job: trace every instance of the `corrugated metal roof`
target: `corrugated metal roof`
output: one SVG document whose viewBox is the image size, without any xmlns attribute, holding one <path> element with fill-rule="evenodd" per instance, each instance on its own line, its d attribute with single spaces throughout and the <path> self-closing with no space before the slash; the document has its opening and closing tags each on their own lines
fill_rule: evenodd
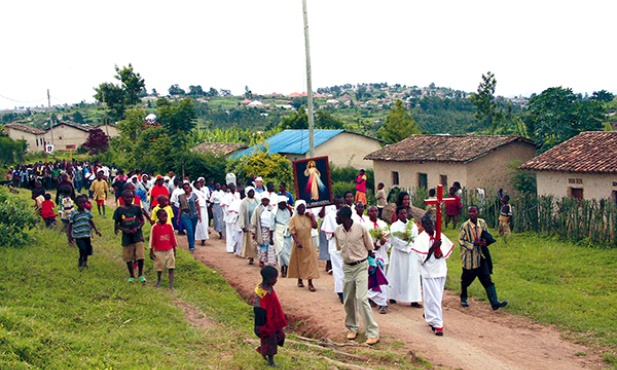
<svg viewBox="0 0 617 370">
<path fill-rule="evenodd" d="M 525 163 L 520 168 L 528 170 L 541 171 L 555 171 L 581 173 L 598 173 L 617 174 L 617 132 L 605 132 L 601 131 L 595 132 L 589 132 L 583 132 L 576 136 L 554 147 Z"/>
<path fill-rule="evenodd" d="M 249 155 L 267 148 L 268 153 L 272 154 L 279 153 L 303 155 L 309 151 L 309 130 L 284 130 L 284 131 L 267 139 L 263 142 L 233 155 L 232 158 L 237 158 L 245 155 Z M 322 144 L 345 131 L 343 130 L 314 130 L 314 145 L 316 147 Z"/>
</svg>

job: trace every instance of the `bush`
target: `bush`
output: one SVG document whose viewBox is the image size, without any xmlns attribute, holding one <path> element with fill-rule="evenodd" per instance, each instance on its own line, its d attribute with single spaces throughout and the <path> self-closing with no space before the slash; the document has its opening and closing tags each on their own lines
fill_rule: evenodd
<svg viewBox="0 0 617 370">
<path fill-rule="evenodd" d="M 355 184 L 351 182 L 345 182 L 339 181 L 337 182 L 333 182 L 332 185 L 332 193 L 336 196 L 341 196 L 341 197 L 348 191 L 350 191 L 355 194 Z"/>
<path fill-rule="evenodd" d="M 21 247 L 31 241 L 28 231 L 36 225 L 38 219 L 34 213 L 29 207 L 26 202 L 22 201 L 15 196 L 10 194 L 5 188 L 0 188 L 0 226 L 3 230 L 0 234 L 0 247 Z"/>
<path fill-rule="evenodd" d="M 288 190 L 294 188 L 293 183 L 293 175 L 291 163 L 286 157 L 278 154 L 269 154 L 265 151 L 261 151 L 250 156 L 243 156 L 239 158 L 228 161 L 227 172 L 235 172 L 236 178 L 245 179 L 251 174 L 262 177 L 265 183 L 271 181 L 277 183 L 282 181 L 286 182 Z"/>
<path fill-rule="evenodd" d="M 218 156 L 210 152 L 206 153 L 200 153 L 190 152 L 180 156 L 179 154 L 173 164 L 174 172 L 182 174 L 182 163 L 184 160 L 184 174 L 194 180 L 202 176 L 206 179 L 214 178 L 216 182 L 220 182 L 224 181 L 225 175 L 225 171 L 227 162 L 224 156 Z"/>
</svg>

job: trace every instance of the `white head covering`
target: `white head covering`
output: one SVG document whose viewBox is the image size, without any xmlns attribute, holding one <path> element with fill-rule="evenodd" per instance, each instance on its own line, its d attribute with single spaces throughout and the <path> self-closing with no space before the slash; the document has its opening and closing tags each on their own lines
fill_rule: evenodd
<svg viewBox="0 0 617 370">
<path fill-rule="evenodd" d="M 289 199 L 286 196 L 282 195 L 278 195 L 276 199 L 276 202 L 277 204 L 283 202 L 287 203 Z"/>
<path fill-rule="evenodd" d="M 306 203 L 305 201 L 300 199 L 301 200 L 296 200 L 294 207 L 294 214 L 295 214 L 299 213 L 297 211 L 300 205 L 305 205 L 306 208 Z"/>
<path fill-rule="evenodd" d="M 248 194 L 250 190 L 253 190 L 255 193 L 255 188 L 251 186 L 248 186 L 244 188 L 245 195 L 248 197 Z"/>
<path fill-rule="evenodd" d="M 270 200 L 270 197 L 268 192 L 264 192 L 260 194 L 259 198 L 262 199 L 266 199 Z"/>
</svg>

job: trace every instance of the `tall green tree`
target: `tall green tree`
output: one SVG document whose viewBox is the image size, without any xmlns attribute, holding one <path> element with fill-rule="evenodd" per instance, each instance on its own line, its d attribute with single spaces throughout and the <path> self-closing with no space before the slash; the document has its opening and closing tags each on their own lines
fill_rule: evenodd
<svg viewBox="0 0 617 370">
<path fill-rule="evenodd" d="M 185 170 L 185 163 L 190 156 L 189 145 L 196 126 L 197 110 L 194 101 L 190 98 L 186 98 L 175 103 L 173 103 L 164 98 L 157 99 L 157 111 L 158 121 L 162 126 L 172 145 L 171 149 L 174 154 L 178 164 L 181 168 L 183 177 Z"/>
<path fill-rule="evenodd" d="M 476 110 L 474 117 L 483 127 L 489 130 L 489 132 L 494 133 L 497 131 L 498 126 L 504 118 L 504 113 L 499 109 L 494 95 L 497 82 L 493 73 L 489 71 L 487 73 L 482 75 L 482 80 L 479 85 L 476 92 L 471 95 L 470 99 Z"/>
<path fill-rule="evenodd" d="M 320 129 L 344 129 L 345 125 L 343 122 L 335 117 L 329 112 L 327 110 L 321 109 L 316 112 L 315 128 Z"/>
<path fill-rule="evenodd" d="M 118 123 L 118 129 L 122 138 L 126 138 L 129 143 L 136 141 L 142 131 L 146 125 L 145 119 L 146 115 L 146 111 L 143 109 L 133 108 L 125 111 L 125 118 Z"/>
<path fill-rule="evenodd" d="M 554 87 L 546 90 L 530 99 L 526 112 L 528 129 L 534 140 L 542 152 L 584 131 L 602 130 L 605 117 L 605 109 L 602 103 L 596 100 L 583 99 L 578 95 L 574 94 L 570 88 Z"/>
<path fill-rule="evenodd" d="M 418 134 L 420 132 L 417 124 L 410 113 L 406 109 L 401 99 L 397 99 L 385 119 L 382 127 L 378 130 L 378 134 L 381 138 L 383 140 L 389 143 L 394 143 L 402 140 L 414 134 Z"/>
<path fill-rule="evenodd" d="M 105 103 L 109 109 L 109 118 L 114 122 L 122 119 L 125 111 L 130 107 L 140 101 L 140 96 L 146 95 L 145 83 L 144 79 L 137 73 L 133 70 L 133 66 L 130 64 L 120 69 L 116 64 L 115 68 L 116 72 L 115 79 L 119 81 L 119 84 L 104 82 L 94 89 L 96 92 L 94 97 L 97 101 Z"/>
<path fill-rule="evenodd" d="M 288 116 L 282 117 L 280 127 L 282 130 L 289 129 L 308 129 L 308 115 L 304 107 L 300 106 L 297 111 L 294 112 Z"/>
</svg>

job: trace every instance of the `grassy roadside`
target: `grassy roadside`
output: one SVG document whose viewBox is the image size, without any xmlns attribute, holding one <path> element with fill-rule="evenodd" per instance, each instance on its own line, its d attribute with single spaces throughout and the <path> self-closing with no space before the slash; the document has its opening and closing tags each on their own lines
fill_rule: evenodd
<svg viewBox="0 0 617 370">
<path fill-rule="evenodd" d="M 0 246 L 3 254 L 0 265 L 0 368 L 24 369 L 35 368 L 89 368 L 121 369 L 125 368 L 248 369 L 266 368 L 265 363 L 254 350 L 256 338 L 252 332 L 252 310 L 220 275 L 196 261 L 185 251 L 179 250 L 176 274 L 176 292 L 152 286 L 155 278 L 151 262 L 147 261 L 145 274 L 149 281 L 145 286 L 128 284 L 125 266 L 121 260 L 119 238 L 113 234 L 111 218 L 94 218 L 104 237 L 94 239 L 94 254 L 89 261 L 90 268 L 81 272 L 77 268 L 77 249 L 66 244 L 66 235 L 40 227 L 32 231 L 37 240 L 32 245 L 19 249 Z M 331 367 L 331 360 L 348 362 L 328 349 L 309 348 L 301 344 L 290 344 L 281 350 L 276 359 L 282 368 L 322 369 Z M 356 355 L 375 359 L 368 367 L 387 368 L 397 363 L 407 368 L 431 366 L 385 349 L 381 351 L 359 348 L 351 351 Z M 204 319 L 199 326 L 182 310 L 187 305 Z M 18 197 L 26 199 L 27 195 L 23 191 Z M 168 282 L 164 275 L 163 286 Z"/>
<path fill-rule="evenodd" d="M 564 332 L 564 337 L 583 344 L 611 349 L 604 356 L 607 362 L 617 365 L 617 319 L 617 284 L 617 249 L 597 249 L 584 247 L 556 240 L 541 238 L 531 234 L 515 234 L 506 242 L 501 238 L 490 248 L 495 267 L 493 277 L 500 299 L 507 299 L 509 303 L 506 310 L 513 313 L 528 317 L 540 323 L 555 325 Z M 449 274 L 447 288 L 460 293 L 460 279 L 461 267 L 459 255 L 460 250 L 457 246 L 452 257 L 448 260 Z M 470 288 L 470 294 L 477 299 L 486 300 L 486 295 L 480 283 L 476 281 Z M 445 234 L 453 241 L 457 239 L 457 232 L 448 229 Z"/>
</svg>

